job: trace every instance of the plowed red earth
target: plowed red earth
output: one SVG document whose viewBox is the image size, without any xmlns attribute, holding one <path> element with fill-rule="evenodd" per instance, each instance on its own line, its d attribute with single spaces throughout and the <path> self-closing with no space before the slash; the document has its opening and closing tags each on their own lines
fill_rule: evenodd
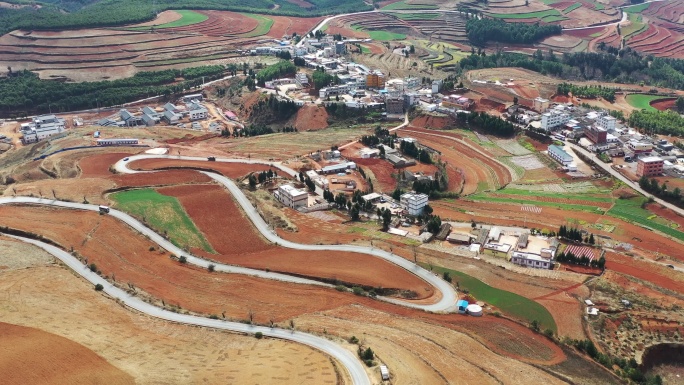
<svg viewBox="0 0 684 385">
<path fill-rule="evenodd" d="M 115 275 L 117 282 L 130 283 L 138 290 L 164 300 L 166 305 L 179 305 L 184 309 L 210 314 L 224 314 L 234 319 L 246 319 L 251 311 L 255 322 L 267 323 L 271 320 L 278 322 L 306 313 L 319 312 L 355 303 L 390 313 L 436 324 L 467 333 L 480 341 L 495 352 L 529 362 L 552 364 L 563 361 L 565 356 L 559 347 L 525 327 L 501 318 L 489 317 L 474 318 L 457 315 L 445 315 L 431 314 L 333 290 L 260 279 L 238 275 L 215 273 L 181 264 L 169 258 L 168 254 L 148 251 L 149 240 L 109 216 L 101 216 L 95 213 L 40 207 L 0 206 L 0 219 L 4 225 L 29 231 L 37 229 L 46 237 L 64 246 L 72 244 L 77 254 L 88 257 L 88 263 L 95 263 L 105 276 Z M 369 322 L 360 318 L 355 322 Z"/>
<path fill-rule="evenodd" d="M 79 166 L 81 170 L 81 178 L 106 177 L 113 175 L 109 170 L 109 167 L 125 157 L 130 155 L 130 153 L 118 152 L 113 153 L 99 154 L 84 157 L 79 162 Z"/>
<path fill-rule="evenodd" d="M 173 159 L 143 159 L 132 162 L 129 167 L 135 170 L 154 170 L 170 168 L 191 168 L 208 170 L 210 169 L 230 178 L 239 178 L 253 172 L 267 171 L 270 166 L 257 164 L 231 163 L 227 163 L 217 162 L 209 164 L 205 161 L 197 161 Z"/>
<path fill-rule="evenodd" d="M 376 158 L 372 159 L 370 158 L 366 159 L 349 157 L 359 165 L 369 168 L 379 183 L 379 190 L 389 192 L 394 190 L 396 186 L 396 181 L 391 175 L 398 172 L 388 161 Z"/>
<path fill-rule="evenodd" d="M 191 186 L 193 185 L 163 188 L 158 190 L 162 194 L 177 197 L 193 221 L 220 255 L 204 254 L 209 258 L 226 263 L 274 271 L 288 272 L 306 276 L 319 277 L 375 287 L 396 288 L 416 291 L 421 299 L 431 296 L 434 292 L 432 288 L 410 272 L 375 257 L 357 253 L 300 251 L 268 244 L 264 241 L 238 207 L 225 189 L 217 185 Z"/>
<path fill-rule="evenodd" d="M 133 377 L 112 365 L 89 349 L 75 342 L 63 337 L 32 328 L 5 323 L 0 323 L 0 342 L 3 346 L 0 350 L 0 369 L 3 384 L 63 385 L 110 384 L 114 385 L 135 384 Z"/>
<path fill-rule="evenodd" d="M 680 293 L 684 293 L 684 282 L 675 280 L 666 276 L 665 267 L 655 265 L 649 262 L 639 261 L 624 255 L 612 252 L 607 252 L 605 256 L 606 260 L 606 267 L 611 270 L 631 276 L 649 282 L 653 283 L 661 287 Z M 659 270 L 664 274 L 658 274 Z"/>
<path fill-rule="evenodd" d="M 671 110 L 675 108 L 675 105 L 676 99 L 672 98 L 673 99 L 661 99 L 654 101 L 650 102 L 650 106 L 657 109 L 657 110 L 662 111 Z"/>
</svg>

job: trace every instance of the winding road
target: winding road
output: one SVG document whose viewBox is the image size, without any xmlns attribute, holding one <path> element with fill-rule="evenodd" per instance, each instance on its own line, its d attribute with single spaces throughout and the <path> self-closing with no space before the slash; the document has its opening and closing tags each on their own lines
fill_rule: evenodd
<svg viewBox="0 0 684 385">
<path fill-rule="evenodd" d="M 252 334 L 260 332 L 265 336 L 301 343 L 319 350 L 334 358 L 347 369 L 354 385 L 370 385 L 370 380 L 360 360 L 348 350 L 326 339 L 298 331 L 258 326 L 181 314 L 162 309 L 146 302 L 116 287 L 92 271 L 79 260 L 67 252 L 57 247 L 37 240 L 11 235 L 1 234 L 37 246 L 59 259 L 69 267 L 94 285 L 101 284 L 104 292 L 133 309 L 154 317 L 174 322 Z M 425 305 L 384 297 L 377 298 L 399 305 L 435 312 L 452 312 L 457 298 L 453 287 L 438 276 L 399 256 L 377 248 L 351 245 L 313 245 L 296 243 L 281 238 L 271 230 L 247 197 L 233 181 L 214 172 L 200 171 L 225 187 L 235 198 L 260 233 L 268 240 L 284 247 L 300 250 L 321 251 L 337 251 L 361 253 L 386 260 L 411 272 L 436 288 L 441 294 L 440 300 L 433 304 Z M 215 263 L 193 256 L 179 248 L 131 216 L 118 210 L 110 209 L 109 215 L 125 223 L 171 253 L 186 256 L 187 262 L 206 268 L 212 263 L 219 272 L 241 274 L 294 283 L 327 286 L 331 285 L 308 279 L 236 266 Z M 52 199 L 19 196 L 0 198 L 0 204 L 32 204 L 98 212 L 100 206 L 87 204 L 61 201 Z M 131 161 L 154 158 L 199 161 L 209 162 L 206 158 L 162 155 L 134 155 L 119 161 L 115 165 L 116 171 L 122 173 L 156 172 L 131 170 L 128 166 Z M 247 159 L 223 159 L 217 158 L 215 162 L 261 164 L 274 167 L 291 176 L 297 175 L 295 171 L 279 163 Z"/>
<path fill-rule="evenodd" d="M 173 322 L 185 324 L 219 329 L 242 333 L 254 334 L 260 332 L 267 337 L 277 338 L 303 344 L 319 350 L 334 358 L 347 369 L 353 384 L 358 385 L 370 385 L 371 383 L 362 363 L 352 352 L 329 340 L 306 333 L 286 329 L 266 327 L 181 314 L 163 309 L 148 303 L 135 296 L 131 295 L 110 283 L 92 271 L 69 253 L 57 247 L 32 239 L 10 235 L 4 235 L 36 246 L 55 256 L 70 268 L 94 285 L 99 284 L 103 286 L 103 291 L 113 298 L 120 301 L 132 309 L 153 317 Z"/>
</svg>

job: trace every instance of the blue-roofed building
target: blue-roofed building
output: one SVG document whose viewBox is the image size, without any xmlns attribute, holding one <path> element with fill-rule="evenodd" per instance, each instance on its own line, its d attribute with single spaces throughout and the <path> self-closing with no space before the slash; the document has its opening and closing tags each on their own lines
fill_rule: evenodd
<svg viewBox="0 0 684 385">
<path fill-rule="evenodd" d="M 465 314 L 466 312 L 467 307 L 469 303 L 465 300 L 459 300 L 458 302 L 457 300 L 457 305 L 458 313 L 461 314 Z"/>
<path fill-rule="evenodd" d="M 548 148 L 548 152 L 549 156 L 560 163 L 564 166 L 568 166 L 569 164 L 573 162 L 573 157 L 565 151 L 562 147 L 554 145 L 550 145 Z"/>
</svg>

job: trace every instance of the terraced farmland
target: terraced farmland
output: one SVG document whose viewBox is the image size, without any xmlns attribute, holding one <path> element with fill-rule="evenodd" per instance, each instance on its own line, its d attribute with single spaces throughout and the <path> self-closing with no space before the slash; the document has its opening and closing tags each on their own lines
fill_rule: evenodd
<svg viewBox="0 0 684 385">
<path fill-rule="evenodd" d="M 684 58 L 684 5 L 680 2 L 657 2 L 631 7 L 626 9 L 630 14 L 630 20 L 634 19 L 643 26 L 634 32 L 630 29 L 626 44 L 633 49 L 646 54 L 650 54 L 661 57 Z"/>
</svg>

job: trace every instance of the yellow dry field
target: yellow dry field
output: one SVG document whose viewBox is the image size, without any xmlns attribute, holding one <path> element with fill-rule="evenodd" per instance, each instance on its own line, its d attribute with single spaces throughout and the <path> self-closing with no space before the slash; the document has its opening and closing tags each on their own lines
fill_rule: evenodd
<svg viewBox="0 0 684 385">
<path fill-rule="evenodd" d="M 85 346 L 119 369 L 132 376 L 137 384 L 290 384 L 294 385 L 345 384 L 348 380 L 340 376 L 339 371 L 328 356 L 302 345 L 271 339 L 258 340 L 252 337 L 202 328 L 185 326 L 154 319 L 130 311 L 93 289 L 89 284 L 65 268 L 55 264 L 50 256 L 37 248 L 5 238 L 0 239 L 0 319 L 6 323 L 35 328 L 64 337 Z"/>
</svg>

